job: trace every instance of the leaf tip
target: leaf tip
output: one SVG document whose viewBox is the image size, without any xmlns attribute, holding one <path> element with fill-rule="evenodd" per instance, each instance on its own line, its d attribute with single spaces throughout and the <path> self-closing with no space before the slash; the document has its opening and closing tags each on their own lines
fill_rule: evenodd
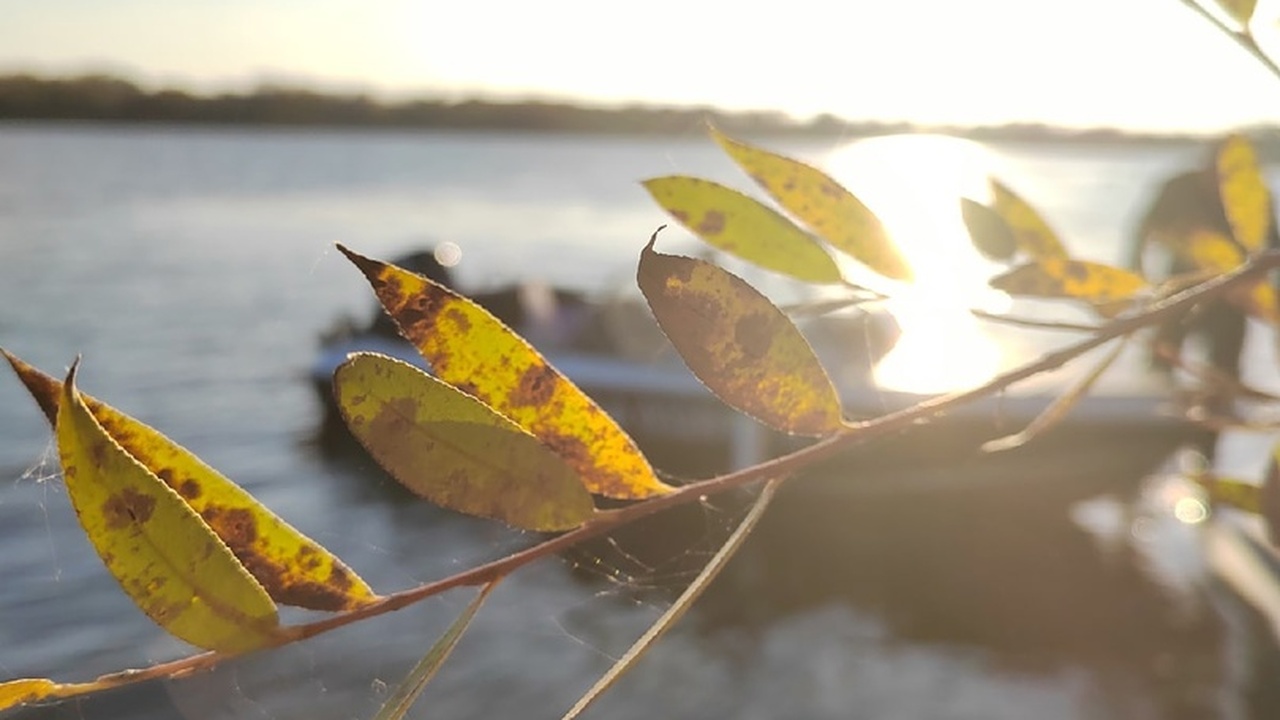
<svg viewBox="0 0 1280 720">
<path fill-rule="evenodd" d="M 667 227 L 665 223 L 658 226 L 652 234 L 644 249 L 645 253 L 650 253 L 654 252 L 654 246 L 659 233 Z"/>
<path fill-rule="evenodd" d="M 341 243 L 336 243 L 337 249 L 365 275 L 371 279 L 377 272 L 379 268 L 378 262 L 351 250 Z"/>
<path fill-rule="evenodd" d="M 76 378 L 82 358 L 78 353 L 69 368 L 64 383 L 64 392 L 71 394 L 76 393 L 75 382 Z"/>
</svg>

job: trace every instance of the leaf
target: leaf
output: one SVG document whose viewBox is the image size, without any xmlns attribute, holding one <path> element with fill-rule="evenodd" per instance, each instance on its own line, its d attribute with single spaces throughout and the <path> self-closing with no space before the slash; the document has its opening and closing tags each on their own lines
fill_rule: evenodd
<svg viewBox="0 0 1280 720">
<path fill-rule="evenodd" d="M 107 567 L 125 591 L 151 619 L 178 638 L 202 648 L 225 652 L 241 652 L 267 645 L 279 636 L 276 606 L 259 583 L 248 572 L 202 519 L 171 489 L 115 443 L 93 417 L 74 385 L 76 369 L 73 365 L 63 386 L 56 425 L 58 447 L 68 495 L 84 530 Z"/>
<path fill-rule="evenodd" d="M 804 337 L 780 310 L 743 280 L 714 265 L 700 260 L 654 252 L 655 233 L 641 254 L 637 280 L 659 324 L 694 374 L 726 403 L 776 429 L 793 434 L 821 436 L 838 432 L 843 426 L 839 398 L 827 374 Z"/>
<path fill-rule="evenodd" d="M 1217 0 L 1218 5 L 1234 20 L 1240 24 L 1242 28 L 1247 28 L 1250 23 L 1257 5 L 1257 0 Z"/>
<path fill-rule="evenodd" d="M 493 581 L 484 585 L 475 597 L 415 666 L 379 710 L 374 720 L 401 720 L 407 713 L 428 683 L 447 659 L 489 594 L 497 585 L 498 581 Z"/>
<path fill-rule="evenodd" d="M 804 223 L 816 234 L 837 249 L 862 263 L 875 272 L 892 279 L 910 280 L 912 275 L 910 268 L 876 216 L 858 199 L 825 173 L 801 162 L 740 142 L 711 127 L 711 136 L 740 167 L 786 210 Z"/>
<path fill-rule="evenodd" d="M 747 514 L 731 535 L 678 598 L 633 645 L 575 704 L 561 719 L 570 720 L 581 715 L 583 711 L 637 663 L 640 659 L 687 611 L 717 576 L 742 545 L 762 516 L 781 481 L 777 479 L 771 479 L 766 484 Z"/>
<path fill-rule="evenodd" d="M 643 185 L 657 202 L 684 226 L 708 243 L 764 268 L 811 283 L 839 283 L 843 278 L 834 260 L 815 239 L 776 211 L 741 193 L 710 181 L 684 176 L 665 176 L 644 181 Z"/>
<path fill-rule="evenodd" d="M 1257 515 L 1262 512 L 1262 488 L 1255 483 L 1241 479 L 1224 477 L 1209 473 L 1199 473 L 1191 477 L 1203 490 L 1213 506 L 1226 506 Z"/>
<path fill-rule="evenodd" d="M 103 688 L 99 683 L 56 683 L 48 679 L 26 678 L 0 683 L 0 712 L 19 706 L 91 692 Z"/>
<path fill-rule="evenodd" d="M 127 453 L 171 488 L 197 513 L 277 602 L 315 610 L 336 611 L 353 609 L 372 602 L 378 597 L 356 573 L 330 552 L 289 525 L 248 493 L 187 450 L 156 430 L 85 394 L 80 396 L 99 425 Z M 56 422 L 58 400 L 63 383 L 0 349 L 52 424 Z"/>
<path fill-rule="evenodd" d="M 1036 417 L 1020 432 L 986 442 L 981 447 L 984 452 L 992 453 L 1013 449 L 1023 445 L 1055 426 L 1075 407 L 1119 356 L 1129 337 L 1125 335 L 1114 347 L 1089 373 L 1080 379 L 1050 403 L 1048 407 Z"/>
<path fill-rule="evenodd" d="M 1229 238 L 1219 233 L 1197 228 L 1179 239 L 1175 249 L 1195 267 L 1206 271 L 1227 272 L 1243 264 L 1246 258 L 1240 246 Z M 1242 309 L 1248 314 L 1272 325 L 1280 324 L 1280 301 L 1274 288 L 1265 277 L 1254 283 L 1233 287 L 1225 295 L 1226 299 Z"/>
<path fill-rule="evenodd" d="M 1068 254 L 1058 236 L 1034 208 L 1008 187 L 995 179 L 990 179 L 990 186 L 993 198 L 992 209 L 1005 221 L 1012 231 L 1018 249 L 1029 257 L 1035 259 L 1059 258 L 1066 259 Z"/>
<path fill-rule="evenodd" d="M 432 367 L 435 376 L 484 402 L 539 439 L 561 457 L 579 474 L 582 483 L 593 493 L 616 499 L 639 499 L 667 493 L 672 489 L 659 479 L 632 439 L 594 402 L 525 341 L 479 305 L 426 278 L 391 265 L 364 257 L 338 244 L 338 248 L 365 274 L 384 308 Z"/>
<path fill-rule="evenodd" d="M 960 198 L 962 218 L 974 246 L 987 258 L 998 261 L 1007 261 L 1012 259 L 1018 248 L 1012 229 L 1000 214 L 988 207 L 967 198 Z"/>
<path fill-rule="evenodd" d="M 409 490 L 443 507 L 477 516 L 501 520 L 513 526 L 535 531 L 560 531 L 578 527 L 594 515 L 592 500 L 571 467 L 538 440 L 480 401 L 403 362 L 372 353 L 358 353 L 339 366 L 334 377 L 336 402 L 353 434 L 383 468 Z"/>
<path fill-rule="evenodd" d="M 1224 211 L 1235 240 L 1249 253 L 1260 252 L 1264 247 L 1272 219 L 1269 191 L 1260 170 L 1256 154 L 1248 139 L 1239 134 L 1231 134 L 1220 143 L 1215 154 L 1215 164 L 1219 193 Z"/>
<path fill-rule="evenodd" d="M 1049 257 L 1025 263 L 991 279 L 990 286 L 1014 295 L 1045 298 L 1068 298 L 1081 300 L 1103 307 L 1130 300 L 1149 287 L 1143 277 L 1129 270 L 1095 262 L 1053 257 Z"/>
</svg>

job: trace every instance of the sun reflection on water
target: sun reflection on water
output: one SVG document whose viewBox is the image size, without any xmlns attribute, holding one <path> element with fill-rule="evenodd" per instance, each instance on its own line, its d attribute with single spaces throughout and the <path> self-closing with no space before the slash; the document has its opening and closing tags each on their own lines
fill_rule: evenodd
<svg viewBox="0 0 1280 720">
<path fill-rule="evenodd" d="M 949 136 L 916 134 L 863 139 L 834 151 L 820 161 L 830 174 L 863 201 L 880 218 L 914 270 L 915 282 L 887 289 L 894 297 L 885 306 L 903 329 L 899 342 L 875 368 L 875 382 L 887 389 L 924 393 L 949 391 L 981 384 L 1000 370 L 1005 350 L 970 311 L 973 307 L 995 312 L 1006 310 L 1010 299 L 1003 293 L 990 289 L 985 282 L 996 268 L 973 249 L 962 221 L 959 198 L 968 197 L 986 202 L 988 191 L 986 181 L 994 163 L 989 152 L 977 143 Z M 849 276 L 860 283 L 859 268 L 850 268 Z"/>
</svg>

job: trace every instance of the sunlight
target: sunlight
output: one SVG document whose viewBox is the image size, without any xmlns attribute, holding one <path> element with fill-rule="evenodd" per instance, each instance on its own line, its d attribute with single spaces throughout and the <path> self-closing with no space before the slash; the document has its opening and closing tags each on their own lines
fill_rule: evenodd
<svg viewBox="0 0 1280 720">
<path fill-rule="evenodd" d="M 899 135 L 861 140 L 833 152 L 821 164 L 879 216 L 915 271 L 916 283 L 893 291 L 894 299 L 886 305 L 904 331 L 900 341 L 875 369 L 875 381 L 884 388 L 914 392 L 940 392 L 974 386 L 990 378 L 1001 366 L 1002 348 L 969 312 L 972 307 L 996 312 L 1008 306 L 1007 296 L 985 285 L 994 268 L 972 248 L 961 218 L 959 200 L 963 195 L 985 202 L 987 194 L 986 178 L 992 164 L 986 149 L 974 142 L 941 135 Z"/>
</svg>

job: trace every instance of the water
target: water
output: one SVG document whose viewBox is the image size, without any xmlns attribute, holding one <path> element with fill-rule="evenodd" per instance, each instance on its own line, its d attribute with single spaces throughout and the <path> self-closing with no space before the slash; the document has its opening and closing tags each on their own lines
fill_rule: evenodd
<svg viewBox="0 0 1280 720">
<path fill-rule="evenodd" d="M 530 277 L 602 294 L 628 292 L 638 250 L 663 217 L 635 180 L 670 173 L 702 174 L 743 188 L 740 174 L 702 137 L 634 139 L 446 134 L 366 134 L 10 126 L 0 128 L 0 345 L 55 374 L 82 354 L 81 386 L 186 445 L 344 559 L 381 591 L 401 589 L 501 555 L 534 539 L 413 502 L 358 454 L 328 449 L 314 440 L 320 406 L 304 376 L 319 332 L 342 314 L 365 317 L 371 301 L 361 278 L 331 247 L 335 240 L 383 258 L 435 239 L 462 245 L 461 283 L 477 288 Z M 1136 526 L 1105 504 L 1081 510 L 1094 533 L 1065 517 L 1036 527 L 972 516 L 927 518 L 774 515 L 698 610 L 600 704 L 592 717 L 1145 718 L 1266 715 L 1267 709 L 1234 661 L 1229 637 L 1188 529 L 1171 522 L 1157 496 Z M 633 559 L 604 545 L 528 568 L 500 587 L 418 708 L 418 717 L 556 717 L 629 645 L 738 518 L 737 510 L 710 505 L 686 513 L 702 537 L 678 539 L 665 558 Z M 134 609 L 95 557 L 67 504 L 43 419 L 15 380 L 0 379 L 0 675 L 79 679 L 187 654 Z M 19 717 L 366 718 L 469 598 L 461 591 L 288 648 L 230 663 L 213 673 L 35 711 Z M 1126 229 L 1155 180 L 1197 158 L 1197 148 L 981 147 L 981 156 L 1038 205 L 1085 255 L 1119 261 Z M 863 151 L 828 141 L 794 144 L 791 151 L 827 163 L 851 185 L 875 194 L 886 176 L 856 176 Z M 888 173 L 907 185 L 932 176 L 929 153 L 903 157 Z M 671 228 L 662 249 L 694 248 Z"/>
</svg>

